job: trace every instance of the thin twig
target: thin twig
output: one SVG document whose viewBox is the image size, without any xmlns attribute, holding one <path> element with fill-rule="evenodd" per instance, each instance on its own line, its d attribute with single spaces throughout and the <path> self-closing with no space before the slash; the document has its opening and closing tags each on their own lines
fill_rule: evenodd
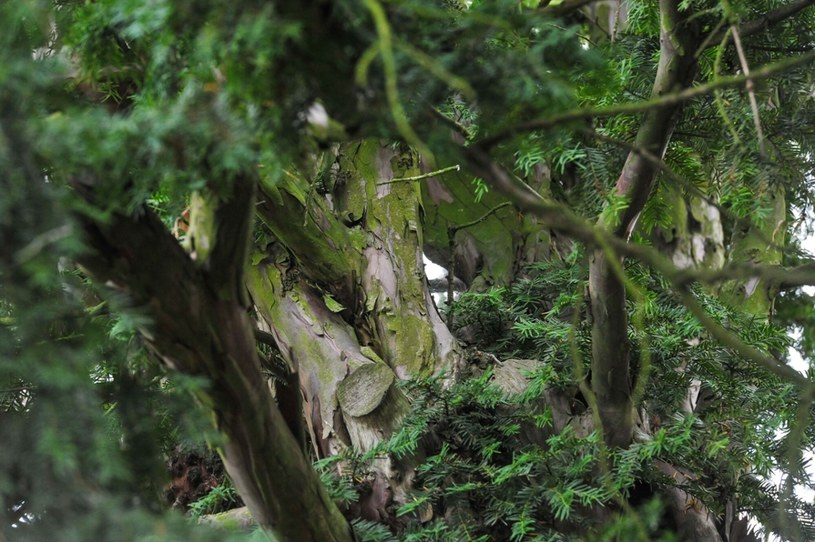
<svg viewBox="0 0 815 542">
<path fill-rule="evenodd" d="M 447 125 L 457 133 L 463 137 L 466 141 L 470 141 L 475 135 L 466 127 L 457 121 L 447 116 L 435 107 L 430 110 L 437 118 Z"/>
<path fill-rule="evenodd" d="M 504 202 L 492 208 L 479 218 L 467 223 L 449 228 L 454 234 L 460 230 L 468 228 L 478 224 L 484 221 L 490 216 L 499 210 L 507 206 L 512 205 L 512 202 Z"/>
<path fill-rule="evenodd" d="M 748 78 L 745 85 L 748 95 L 758 139 L 760 156 L 766 157 L 766 148 L 765 139 L 761 125 L 758 107 L 754 89 L 754 83 L 752 79 Z M 744 75 L 749 76 L 750 72 L 749 67 L 741 42 L 737 28 L 734 24 L 731 28 L 733 39 L 737 52 Z"/>
<path fill-rule="evenodd" d="M 694 58 L 698 59 L 704 50 L 706 50 L 710 45 L 714 38 L 721 36 L 719 32 L 726 22 L 726 18 L 722 18 L 717 24 L 714 28 L 706 37 L 702 43 L 697 49 L 694 54 Z"/>
<path fill-rule="evenodd" d="M 457 172 L 461 170 L 459 165 L 453 165 L 439 170 L 415 176 L 398 178 L 394 178 L 390 180 L 377 183 L 379 185 L 384 185 L 403 182 L 411 182 L 441 175 L 453 171 Z"/>
<path fill-rule="evenodd" d="M 378 39 L 379 47 L 378 53 L 381 58 L 384 72 L 386 97 L 393 121 L 399 133 L 408 143 L 414 147 L 424 156 L 432 156 L 430 150 L 421 140 L 415 132 L 410 123 L 406 114 L 399 95 L 397 66 L 393 49 L 393 38 L 390 24 L 384 9 L 379 0 L 362 0 L 372 17 Z"/>
<path fill-rule="evenodd" d="M 741 140 L 733 122 L 728 114 L 725 102 L 723 98 L 721 90 L 716 90 L 714 93 L 715 104 L 720 116 L 724 122 L 727 129 L 734 141 L 734 144 L 739 148 L 743 147 Z M 721 64 L 726 47 L 731 34 L 730 29 L 725 32 L 715 57 L 713 69 L 713 75 L 714 79 L 719 77 Z"/>
</svg>

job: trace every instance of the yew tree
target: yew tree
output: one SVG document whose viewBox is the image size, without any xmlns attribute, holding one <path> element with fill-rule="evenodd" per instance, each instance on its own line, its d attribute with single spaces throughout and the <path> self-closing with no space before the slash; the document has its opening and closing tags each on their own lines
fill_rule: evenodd
<svg viewBox="0 0 815 542">
<path fill-rule="evenodd" d="M 43 0 L 0 4 L 0 406 L 2 535 L 12 539 L 222 539 L 228 534 L 166 515 L 160 498 L 162 465 L 179 440 L 196 439 L 215 450 L 262 535 L 283 541 L 420 540 L 756 540 L 763 531 L 794 541 L 815 538 L 815 507 L 805 499 L 815 385 L 808 370 L 790 366 L 790 346 L 798 348 L 808 368 L 813 350 L 815 261 L 800 245 L 811 229 L 815 140 L 815 11 L 812 0 L 396 0 L 71 2 Z M 425 257 L 446 269 L 444 280 L 427 280 Z"/>
</svg>

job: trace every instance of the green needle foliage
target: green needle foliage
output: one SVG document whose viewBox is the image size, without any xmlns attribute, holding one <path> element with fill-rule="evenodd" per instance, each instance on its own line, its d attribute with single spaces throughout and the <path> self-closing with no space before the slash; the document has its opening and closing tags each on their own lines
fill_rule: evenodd
<svg viewBox="0 0 815 542">
<path fill-rule="evenodd" d="M 412 410 L 398 434 L 366 456 L 411 456 L 422 445 L 428 456 L 416 469 L 416 491 L 397 513 L 408 521 L 407 531 L 417 540 L 566 540 L 578 533 L 585 540 L 679 540 L 664 514 L 667 495 L 660 489 L 679 487 L 716 514 L 724 515 L 727 500 L 738 494 L 743 507 L 775 530 L 790 529 L 774 523 L 773 515 L 782 497 L 767 481 L 777 469 L 787 469 L 787 453 L 777 435 L 794 425 L 797 397 L 792 386 L 753 367 L 706 337 L 705 329 L 678 303 L 659 277 L 637 268 L 630 271 L 647 291 L 643 330 L 630 326 L 631 344 L 640 344 L 637 335 L 647 330 L 652 369 L 646 384 L 644 411 L 651 421 L 650 435 L 643 431 L 628 449 L 611 451 L 602 446 L 596 432 L 587 433 L 574 423 L 555 431 L 551 400 L 545 394 L 554 390 L 585 404 L 570 366 L 569 341 L 576 340 L 584 356 L 589 356 L 588 333 L 583 323 L 574 330 L 570 313 L 584 310 L 581 259 L 577 250 L 568 262 L 536 264 L 527 270 L 529 277 L 506 289 L 494 289 L 482 294 L 464 294 L 452 307 L 457 325 L 474 328 L 481 345 L 502 358 L 521 357 L 538 360 L 521 393 L 508 393 L 495 386 L 495 369 L 473 357 L 472 376 L 448 389 L 440 377 L 408 383 L 406 390 L 413 399 Z M 783 329 L 722 305 L 716 298 L 698 290 L 708 312 L 754 346 L 769 351 L 784 351 L 791 341 Z M 814 520 L 812 505 L 795 498 L 784 501 L 802 530 L 810 532 Z M 700 383 L 705 392 L 696 413 L 680 413 L 692 380 Z M 602 522 L 592 510 L 618 508 L 623 500 L 630 503 L 611 525 Z M 667 464 L 694 475 L 690 479 L 666 474 L 656 465 Z M 806 460 L 793 468 L 795 479 L 809 485 Z M 418 522 L 430 510 L 446 514 L 444 521 Z M 364 465 L 366 455 L 353 458 L 354 463 Z"/>
<path fill-rule="evenodd" d="M 297 538 L 279 525 L 330 530 L 337 540 L 404 541 L 681 540 L 692 515 L 731 541 L 730 524 L 746 518 L 787 540 L 815 540 L 815 504 L 804 502 L 795 488 L 810 487 L 815 433 L 811 375 L 788 380 L 765 368 L 797 348 L 808 362 L 815 356 L 814 296 L 799 286 L 814 264 L 795 236 L 813 233 L 815 135 L 812 58 L 815 10 L 797 0 L 628 0 L 616 2 L 485 0 L 295 0 L 220 2 L 213 0 L 35 0 L 0 3 L 0 443 L 0 540 L 200 540 Z M 166 509 L 167 462 L 179 445 L 208 446 L 222 454 L 236 487 L 224 482 L 192 506 L 192 521 Z M 466 290 L 438 319 L 418 265 L 422 250 L 446 264 L 465 282 Z M 256 534 L 227 533 L 196 524 L 195 518 L 237 503 L 240 492 L 259 519 L 280 507 Z M 384 388 L 378 401 L 343 401 L 337 394 L 361 366 L 370 366 Z M 625 443 L 609 445 L 601 417 L 612 394 L 622 396 Z M 407 353 L 430 360 L 415 371 L 396 340 L 413 336 Z M 314 508 L 287 515 L 286 501 L 305 496 Z M 630 390 L 603 388 L 619 374 L 630 375 Z M 178 256 L 145 271 L 139 267 L 157 253 Z M 358 506 L 369 496 L 385 496 L 373 511 Z"/>
</svg>

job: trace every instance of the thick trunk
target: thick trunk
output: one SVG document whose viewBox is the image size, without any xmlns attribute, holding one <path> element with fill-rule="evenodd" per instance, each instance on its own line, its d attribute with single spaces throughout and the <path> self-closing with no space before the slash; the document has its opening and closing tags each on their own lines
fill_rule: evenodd
<svg viewBox="0 0 815 542">
<path fill-rule="evenodd" d="M 396 150 L 373 139 L 341 147 L 311 173 L 288 174 L 280 183 L 262 182 L 263 195 L 258 213 L 272 235 L 258 236 L 247 283 L 257 310 L 284 357 L 299 373 L 306 417 L 317 456 L 328 456 L 347 446 L 365 453 L 392 435 L 409 409 L 407 400 L 395 385 L 395 380 L 444 370 L 454 378 L 462 354 L 435 307 L 423 272 L 420 191 L 416 181 L 399 180 L 420 174 L 418 156 L 410 150 Z M 414 475 L 412 461 L 398 463 L 387 457 L 375 462 L 372 491 L 360 504 L 367 519 L 386 519 L 390 501 L 405 502 Z"/>
<path fill-rule="evenodd" d="M 117 214 L 107 223 L 97 223 L 88 218 L 81 218 L 91 251 L 82 263 L 97 279 L 125 292 L 152 320 L 140 330 L 147 346 L 169 367 L 185 374 L 207 378 L 208 386 L 196 392 L 200 402 L 213 410 L 217 427 L 227 438 L 221 453 L 230 476 L 260 526 L 283 540 L 324 541 L 349 541 L 354 538 L 348 524 L 329 497 L 263 383 L 251 321 L 248 317 L 243 277 L 253 204 L 253 180 L 241 179 L 235 182 L 234 192 L 216 206 L 213 199 L 198 198 L 193 224 L 200 223 L 191 234 L 195 251 L 193 260 L 152 212 L 145 208 L 135 217 Z"/>
<path fill-rule="evenodd" d="M 418 157 L 413 151 L 396 151 L 374 139 L 342 146 L 333 163 L 312 174 L 289 175 L 279 184 L 263 183 L 264 201 L 259 207 L 261 217 L 279 242 L 295 259 L 297 270 L 338 303 L 336 307 L 341 318 L 353 327 L 359 347 L 367 347 L 388 364 L 401 378 L 442 370 L 453 371 L 460 356 L 453 338 L 439 316 L 426 284 L 422 256 L 422 221 L 419 189 L 415 181 L 390 181 L 420 174 Z"/>
</svg>

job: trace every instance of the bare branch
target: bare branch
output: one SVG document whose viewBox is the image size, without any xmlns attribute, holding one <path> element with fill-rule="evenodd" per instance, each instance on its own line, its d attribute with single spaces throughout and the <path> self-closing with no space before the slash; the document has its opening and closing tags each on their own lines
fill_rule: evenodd
<svg viewBox="0 0 815 542">
<path fill-rule="evenodd" d="M 384 185 L 396 183 L 416 181 L 428 178 L 439 176 L 446 173 L 460 171 L 460 165 L 454 165 L 442 169 L 414 176 L 399 178 L 394 178 L 390 180 L 377 183 L 379 185 Z"/>
<path fill-rule="evenodd" d="M 532 131 L 549 129 L 556 126 L 573 122 L 613 116 L 623 114 L 634 114 L 684 102 L 711 93 L 718 89 L 742 86 L 749 80 L 765 79 L 798 66 L 815 61 L 815 50 L 805 54 L 785 59 L 758 68 L 749 75 L 725 76 L 705 84 L 687 88 L 681 91 L 644 101 L 627 103 L 601 108 L 580 108 L 560 114 L 519 124 L 478 141 L 482 148 L 489 149 L 504 140 L 519 134 Z"/>
<path fill-rule="evenodd" d="M 759 278 L 769 281 L 782 288 L 790 288 L 811 285 L 815 285 L 815 263 L 806 264 L 794 267 L 786 267 L 774 265 L 747 263 L 733 263 L 719 270 L 703 269 L 692 269 L 678 270 L 671 279 L 677 285 L 682 285 L 691 282 L 698 282 L 708 284 L 737 279 L 742 280 L 753 278 Z"/>
<path fill-rule="evenodd" d="M 774 9 L 755 19 L 742 24 L 737 28 L 742 37 L 746 38 L 762 31 L 797 14 L 803 10 L 815 4 L 815 0 L 797 0 L 784 6 Z M 725 32 L 721 32 L 710 41 L 710 46 L 719 42 Z"/>
<path fill-rule="evenodd" d="M 484 221 L 490 216 L 499 210 L 512 204 L 508 202 L 504 202 L 495 206 L 480 217 L 472 221 L 456 226 L 452 226 L 448 229 L 453 235 L 460 230 L 468 228 L 476 225 Z"/>
<path fill-rule="evenodd" d="M 746 87 L 752 112 L 758 140 L 760 152 L 762 156 L 766 156 L 766 146 L 765 139 L 761 125 L 759 111 L 754 88 L 754 83 L 752 79 L 748 79 L 746 83 Z M 732 32 L 734 42 L 740 62 L 743 73 L 749 76 L 750 72 L 749 67 L 742 45 L 738 30 L 734 25 Z"/>
</svg>

